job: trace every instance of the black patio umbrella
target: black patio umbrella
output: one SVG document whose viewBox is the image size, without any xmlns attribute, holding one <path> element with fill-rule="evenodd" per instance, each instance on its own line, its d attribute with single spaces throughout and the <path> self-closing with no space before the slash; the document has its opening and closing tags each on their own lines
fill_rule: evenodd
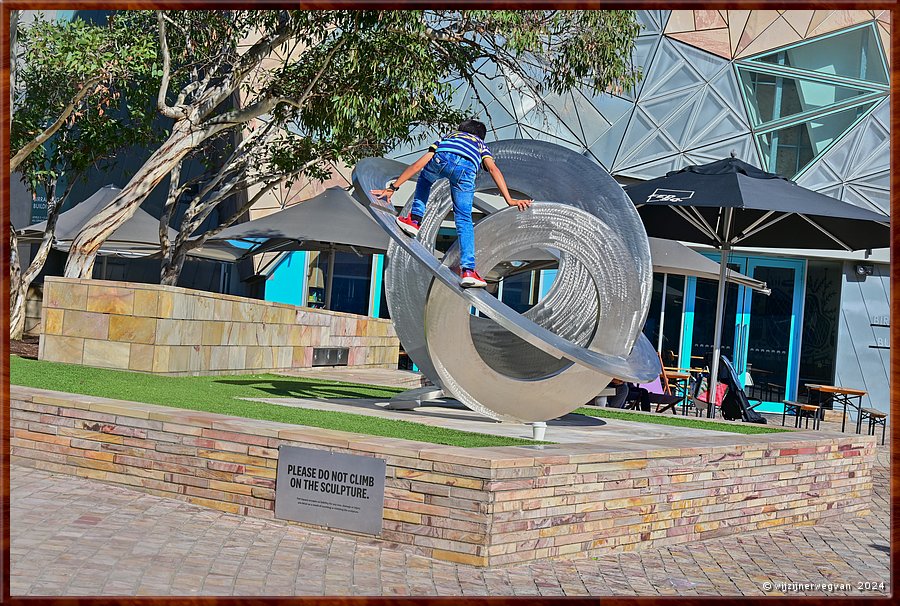
<svg viewBox="0 0 900 606">
<path fill-rule="evenodd" d="M 720 272 L 726 271 L 728 252 L 735 246 L 782 248 L 832 249 L 848 251 L 888 247 L 890 243 L 889 217 L 806 189 L 781 176 L 763 171 L 735 158 L 728 158 L 703 165 L 686 167 L 656 179 L 626 187 L 626 191 L 638 209 L 648 235 L 711 245 L 721 250 Z M 725 280 L 720 278 L 718 292 L 711 377 L 718 377 Z"/>
<path fill-rule="evenodd" d="M 159 219 L 139 207 L 132 215 L 103 242 L 97 253 L 105 259 L 109 256 L 128 258 L 150 257 L 160 255 Z M 120 193 L 121 189 L 112 185 L 106 185 L 87 198 L 59 214 L 53 235 L 53 249 L 68 253 L 74 240 L 85 225 L 113 199 Z M 18 238 L 20 243 L 36 243 L 42 240 L 47 227 L 47 220 L 19 229 Z M 209 249 L 202 251 L 196 249 L 189 252 L 192 257 L 197 257 L 218 261 L 234 261 L 236 256 L 228 251 Z M 169 241 L 174 241 L 178 233 L 175 229 L 167 227 Z"/>
<path fill-rule="evenodd" d="M 326 276 L 325 295 L 325 307 L 330 308 L 335 251 L 351 251 L 361 255 L 383 253 L 387 250 L 389 237 L 374 221 L 364 207 L 342 188 L 332 187 L 312 198 L 261 218 L 232 226 L 211 237 L 199 250 L 241 250 L 240 258 L 261 253 L 300 250 L 330 251 Z M 248 248 L 239 249 L 228 242 L 239 242 Z"/>
</svg>

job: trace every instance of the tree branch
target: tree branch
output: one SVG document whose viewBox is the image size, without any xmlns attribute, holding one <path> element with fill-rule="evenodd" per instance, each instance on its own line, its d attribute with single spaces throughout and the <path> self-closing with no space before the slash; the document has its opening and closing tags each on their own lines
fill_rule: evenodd
<svg viewBox="0 0 900 606">
<path fill-rule="evenodd" d="M 275 48 L 290 37 L 290 33 L 286 25 L 282 25 L 269 36 L 256 42 L 239 60 L 239 64 L 223 83 L 209 91 L 205 96 L 201 104 L 203 108 L 200 113 L 200 119 L 204 118 L 231 95 L 245 78 L 251 72 L 266 58 L 270 55 Z"/>
<path fill-rule="evenodd" d="M 163 62 L 163 74 L 159 89 L 157 101 L 157 107 L 161 114 L 168 118 L 177 119 L 184 117 L 184 112 L 177 109 L 166 104 L 166 99 L 171 75 L 170 72 L 170 55 L 168 47 L 163 11 L 157 11 L 158 26 L 160 46 Z"/>
<path fill-rule="evenodd" d="M 85 82 L 81 89 L 75 96 L 70 103 L 66 105 L 59 116 L 54 123 L 49 126 L 23 147 L 14 155 L 10 162 L 10 173 L 14 172 L 21 163 L 36 149 L 44 143 L 57 132 L 68 119 L 81 102 L 91 91 L 94 86 L 103 80 L 103 75 L 98 75 Z"/>
<path fill-rule="evenodd" d="M 213 120 L 209 121 L 209 124 L 235 124 L 244 123 L 272 111 L 278 104 L 283 103 L 290 105 L 298 109 L 302 108 L 303 104 L 311 93 L 313 88 L 327 69 L 336 53 L 346 40 L 342 39 L 335 44 L 326 57 L 318 71 L 305 88 L 298 100 L 284 97 L 265 98 L 258 102 L 245 108 L 228 112 Z"/>
<path fill-rule="evenodd" d="M 170 173 L 170 181 L 168 194 L 159 223 L 159 237 L 163 259 L 168 256 L 171 244 L 168 237 L 168 228 L 177 199 L 181 192 L 179 185 L 181 168 L 183 160 L 179 160 Z"/>
</svg>

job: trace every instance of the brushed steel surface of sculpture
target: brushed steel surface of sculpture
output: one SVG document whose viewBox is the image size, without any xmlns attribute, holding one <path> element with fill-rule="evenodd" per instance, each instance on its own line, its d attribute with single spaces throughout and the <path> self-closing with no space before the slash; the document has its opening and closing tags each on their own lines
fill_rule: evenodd
<svg viewBox="0 0 900 606">
<path fill-rule="evenodd" d="M 452 208 L 448 181 L 442 179 L 434 184 L 417 239 L 410 238 L 396 227 L 394 207 L 369 195 L 369 190 L 383 188 L 407 167 L 401 162 L 375 157 L 359 162 L 353 172 L 355 195 L 366 205 L 378 224 L 391 236 L 385 278 L 386 297 L 391 317 L 405 351 L 423 374 L 448 395 L 481 414 L 503 421 L 538 422 L 556 418 L 578 408 L 604 388 L 612 377 L 641 382 L 654 379 L 660 371 L 657 353 L 641 332 L 649 307 L 653 279 L 649 243 L 638 213 L 618 183 L 600 165 L 566 148 L 540 141 L 509 140 L 491 143 L 491 149 L 510 189 L 536 201 L 526 212 L 505 206 L 499 210 L 477 195 L 495 190 L 490 176 L 481 171 L 476 182 L 476 206 L 488 215 L 475 224 L 476 260 L 483 273 L 512 260 L 558 259 L 558 273 L 546 296 L 521 315 L 482 289 L 462 289 L 458 284 L 459 245 L 455 242 L 440 261 L 434 248 L 439 228 Z M 473 306 L 480 315 L 469 313 Z"/>
</svg>

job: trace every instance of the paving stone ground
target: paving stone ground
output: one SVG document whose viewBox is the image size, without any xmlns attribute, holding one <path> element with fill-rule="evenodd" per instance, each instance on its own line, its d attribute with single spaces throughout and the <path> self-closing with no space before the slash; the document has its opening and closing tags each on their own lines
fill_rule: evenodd
<svg viewBox="0 0 900 606">
<path fill-rule="evenodd" d="M 542 561 L 512 568 L 482 569 L 442 562 L 392 549 L 374 540 L 357 540 L 281 522 L 242 517 L 81 478 L 53 474 L 13 464 L 11 476 L 11 595 L 524 595 L 539 596 L 618 595 L 885 595 L 889 590 L 889 461 L 887 449 L 879 447 L 874 472 L 874 491 L 871 514 L 861 517 L 842 516 L 813 526 L 774 529 L 682 545 L 576 560 Z M 779 583 L 849 584 L 845 587 L 779 588 Z M 859 590 L 858 583 L 875 583 L 875 589 Z M 776 584 L 768 592 L 764 583 Z"/>
</svg>

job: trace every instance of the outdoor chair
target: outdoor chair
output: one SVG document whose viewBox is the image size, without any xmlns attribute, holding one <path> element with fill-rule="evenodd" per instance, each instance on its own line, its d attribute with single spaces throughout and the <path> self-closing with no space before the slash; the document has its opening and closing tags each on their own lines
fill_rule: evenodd
<svg viewBox="0 0 900 606">
<path fill-rule="evenodd" d="M 670 409 L 676 414 L 675 408 L 685 397 L 673 394 L 660 359 L 662 371 L 652 382 L 638 384 L 635 389 L 632 384 L 627 384 L 632 386 L 629 392 L 619 389 L 618 397 L 610 400 L 607 404 L 634 410 L 640 406 L 640 397 L 634 397 L 644 389 L 647 393 L 649 404 L 655 404 L 657 413 L 664 412 Z"/>
<path fill-rule="evenodd" d="M 663 371 L 653 382 L 641 384 L 638 386 L 648 391 L 650 403 L 655 404 L 657 413 L 665 412 L 670 409 L 676 414 L 675 407 L 684 400 L 684 396 L 671 393 L 671 390 L 663 368 Z"/>
<path fill-rule="evenodd" d="M 693 377 L 689 385 L 688 393 L 682 404 L 682 413 L 686 416 L 689 410 L 693 410 L 696 416 L 702 416 L 704 409 L 708 406 L 707 402 L 700 399 L 699 396 L 704 379 L 708 376 L 708 373 L 701 373 Z"/>
</svg>

